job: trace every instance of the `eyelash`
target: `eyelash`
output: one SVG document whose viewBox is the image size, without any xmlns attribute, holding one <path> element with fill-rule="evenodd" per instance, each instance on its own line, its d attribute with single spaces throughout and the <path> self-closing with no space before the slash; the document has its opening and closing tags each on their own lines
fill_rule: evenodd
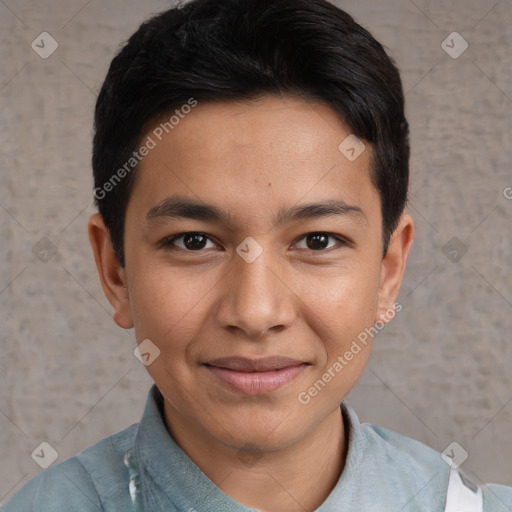
<svg viewBox="0 0 512 512">
<path fill-rule="evenodd" d="M 175 246 L 173 242 L 184 237 L 187 235 L 201 235 L 205 237 L 210 241 L 214 241 L 206 233 L 200 232 L 184 232 L 167 238 L 162 241 L 161 247 L 167 250 L 174 250 L 178 249 L 190 253 L 201 253 L 205 251 L 205 249 L 195 250 L 191 250 L 184 248 Z M 318 231 L 316 232 L 310 232 L 303 235 L 299 238 L 295 244 L 303 240 L 310 235 L 325 235 L 338 241 L 341 246 L 352 246 L 353 244 L 346 239 L 338 235 L 328 232 Z M 315 253 L 326 252 L 333 247 L 327 247 L 327 248 L 315 250 L 311 249 L 299 249 L 302 250 L 306 250 Z"/>
</svg>

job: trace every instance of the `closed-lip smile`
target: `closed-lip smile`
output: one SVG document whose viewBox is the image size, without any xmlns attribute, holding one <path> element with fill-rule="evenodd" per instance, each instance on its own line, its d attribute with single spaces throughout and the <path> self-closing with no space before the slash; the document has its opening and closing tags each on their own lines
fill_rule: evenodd
<svg viewBox="0 0 512 512">
<path fill-rule="evenodd" d="M 277 390 L 298 376 L 309 364 L 303 361 L 279 356 L 272 356 L 254 359 L 244 357 L 232 356 L 207 361 L 204 365 L 215 377 L 232 390 L 249 395 L 267 394 Z"/>
</svg>

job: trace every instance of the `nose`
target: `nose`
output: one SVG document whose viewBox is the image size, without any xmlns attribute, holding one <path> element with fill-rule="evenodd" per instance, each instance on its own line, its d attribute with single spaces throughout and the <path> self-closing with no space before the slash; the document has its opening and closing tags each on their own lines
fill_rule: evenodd
<svg viewBox="0 0 512 512">
<path fill-rule="evenodd" d="M 247 339 L 258 340 L 271 330 L 278 332 L 290 326 L 294 321 L 297 313 L 292 288 L 292 284 L 285 276 L 269 250 L 265 250 L 256 260 L 249 263 L 237 254 L 234 255 L 234 261 L 231 270 L 223 281 L 223 293 L 216 310 L 217 320 L 222 327 L 238 334 L 243 333 Z"/>
</svg>

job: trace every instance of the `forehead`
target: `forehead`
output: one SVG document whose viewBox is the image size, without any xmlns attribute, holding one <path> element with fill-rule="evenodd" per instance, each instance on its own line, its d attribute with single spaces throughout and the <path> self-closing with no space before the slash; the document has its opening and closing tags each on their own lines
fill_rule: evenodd
<svg viewBox="0 0 512 512">
<path fill-rule="evenodd" d="M 257 153 L 263 156 L 270 154 L 275 158 L 281 153 L 283 157 L 276 160 L 276 165 L 288 162 L 291 166 L 300 161 L 322 161 L 325 157 L 315 152 L 321 145 L 326 153 L 339 157 L 338 146 L 351 131 L 341 120 L 337 112 L 328 105 L 318 102 L 308 101 L 288 96 L 266 95 L 249 101 L 215 102 L 198 103 L 194 109 L 180 117 L 166 114 L 160 117 L 148 131 L 163 150 L 165 146 L 180 156 L 199 159 L 216 157 L 224 159 L 231 155 L 238 156 Z M 168 120 L 172 118 L 173 125 L 169 126 Z M 260 167 L 260 172 L 266 170 Z"/>
<path fill-rule="evenodd" d="M 219 206 L 227 202 L 234 208 L 246 209 L 250 204 L 252 211 L 268 212 L 273 218 L 279 207 L 289 206 L 302 201 L 311 202 L 317 199 L 342 199 L 361 208 L 366 199 L 379 202 L 378 194 L 370 180 L 371 147 L 366 145 L 364 151 L 354 160 L 349 160 L 339 147 L 351 134 L 349 127 L 342 122 L 337 112 L 327 105 L 289 97 L 265 96 L 253 101 L 201 103 L 191 110 L 187 109 L 169 123 L 171 115 L 166 115 L 157 120 L 144 136 L 153 138 L 154 147 L 140 163 L 132 197 L 152 208 L 171 194 L 179 194 L 210 202 L 217 199 Z"/>
</svg>

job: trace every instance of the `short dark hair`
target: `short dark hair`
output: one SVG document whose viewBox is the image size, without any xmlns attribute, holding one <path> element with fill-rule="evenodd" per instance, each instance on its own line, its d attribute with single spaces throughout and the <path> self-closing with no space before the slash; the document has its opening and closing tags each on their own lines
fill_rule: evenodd
<svg viewBox="0 0 512 512">
<path fill-rule="evenodd" d="M 368 31 L 355 22 L 351 16 L 326 0 L 193 0 L 157 15 L 143 23 L 113 59 L 96 103 L 92 162 L 95 182 L 95 201 L 108 229 L 114 249 L 121 263 L 125 266 L 123 240 L 126 208 L 134 182 L 136 163 L 133 153 L 155 120 L 193 101 L 208 102 L 250 100 L 266 94 L 284 94 L 322 102 L 333 108 L 355 136 L 371 144 L 373 149 L 372 182 L 379 192 L 382 205 L 384 254 L 406 204 L 409 176 L 409 129 L 404 112 L 404 95 L 399 72 L 394 62 Z"/>
</svg>

